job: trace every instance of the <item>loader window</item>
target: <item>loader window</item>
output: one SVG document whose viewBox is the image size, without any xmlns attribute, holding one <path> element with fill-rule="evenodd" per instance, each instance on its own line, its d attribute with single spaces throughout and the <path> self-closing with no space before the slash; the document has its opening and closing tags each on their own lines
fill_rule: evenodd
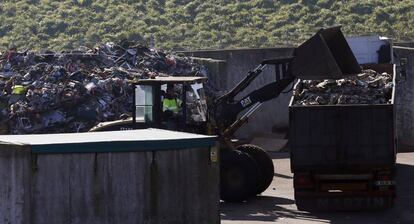
<svg viewBox="0 0 414 224">
<path fill-rule="evenodd" d="M 148 122 L 152 122 L 153 120 L 153 86 L 147 85 L 137 85 L 135 89 L 135 105 L 136 109 L 135 116 L 136 122 L 139 122 L 143 123 Z"/>
<path fill-rule="evenodd" d="M 191 88 L 188 88 L 186 94 L 186 103 L 188 112 L 187 113 L 187 120 L 186 118 L 187 123 L 198 123 L 205 122 L 206 120 L 207 111 L 207 107 L 203 86 L 204 85 L 200 83 L 196 83 L 191 85 Z"/>
</svg>

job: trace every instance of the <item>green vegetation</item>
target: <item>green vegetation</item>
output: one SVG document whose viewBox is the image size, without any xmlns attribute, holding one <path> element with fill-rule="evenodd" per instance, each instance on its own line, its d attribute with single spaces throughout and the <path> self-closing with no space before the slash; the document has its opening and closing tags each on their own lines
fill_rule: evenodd
<svg viewBox="0 0 414 224">
<path fill-rule="evenodd" d="M 81 45 L 92 46 L 99 42 L 114 41 L 126 39 L 148 43 L 152 34 L 157 47 L 169 49 L 201 49 L 251 47 L 266 47 L 297 44 L 306 39 L 321 27 L 341 24 L 346 35 L 370 34 L 374 33 L 391 37 L 398 41 L 414 39 L 414 0 L 253 0 L 89 0 L 3 0 L 0 4 L 0 48 L 6 48 L 12 44 L 19 48 L 64 50 L 76 48 Z"/>
</svg>

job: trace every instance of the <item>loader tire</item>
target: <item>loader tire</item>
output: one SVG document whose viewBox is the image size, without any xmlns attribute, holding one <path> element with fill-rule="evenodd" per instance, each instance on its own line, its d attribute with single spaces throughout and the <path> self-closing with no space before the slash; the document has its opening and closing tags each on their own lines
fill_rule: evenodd
<svg viewBox="0 0 414 224">
<path fill-rule="evenodd" d="M 237 147 L 236 149 L 242 152 L 244 152 L 251 156 L 256 162 L 258 165 L 260 173 L 258 183 L 256 187 L 256 192 L 255 190 L 254 195 L 260 194 L 266 190 L 270 185 L 273 179 L 274 175 L 274 166 L 271 158 L 269 154 L 260 147 L 259 147 L 255 145 L 248 144 L 244 144 Z"/>
<path fill-rule="evenodd" d="M 241 152 L 237 150 L 225 150 L 221 152 L 220 175 L 220 198 L 226 202 L 241 202 L 247 200 L 252 194 L 256 189 L 256 184 L 258 180 L 259 169 L 254 159 L 252 158 L 246 153 Z"/>
</svg>

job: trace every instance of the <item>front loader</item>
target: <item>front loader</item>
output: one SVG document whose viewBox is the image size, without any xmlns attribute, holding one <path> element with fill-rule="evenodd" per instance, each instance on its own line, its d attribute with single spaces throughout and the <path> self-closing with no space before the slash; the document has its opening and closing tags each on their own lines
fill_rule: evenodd
<svg viewBox="0 0 414 224">
<path fill-rule="evenodd" d="M 134 116 L 128 120 L 101 123 L 91 131 L 118 130 L 153 127 L 208 134 L 215 134 L 219 136 L 220 145 L 221 171 L 220 175 L 221 199 L 225 201 L 239 202 L 261 193 L 267 189 L 271 183 L 274 175 L 274 167 L 270 156 L 260 147 L 253 145 L 235 145 L 232 140 L 234 133 L 247 122 L 250 116 L 265 102 L 277 97 L 290 86 L 296 78 L 307 79 L 337 79 L 347 75 L 360 73 L 361 69 L 356 60 L 339 27 L 335 27 L 320 30 L 313 36 L 294 50 L 294 54 L 289 57 L 265 60 L 253 70 L 248 72 L 238 84 L 226 93 L 212 100 L 207 103 L 202 85 L 206 80 L 200 77 L 159 77 L 152 79 L 145 79 L 136 81 Z M 173 119 L 164 117 L 165 113 L 162 108 L 162 99 L 167 85 L 173 85 L 181 100 L 181 111 Z M 268 66 L 275 66 L 275 81 L 236 100 L 237 96 L 251 84 Z"/>
</svg>

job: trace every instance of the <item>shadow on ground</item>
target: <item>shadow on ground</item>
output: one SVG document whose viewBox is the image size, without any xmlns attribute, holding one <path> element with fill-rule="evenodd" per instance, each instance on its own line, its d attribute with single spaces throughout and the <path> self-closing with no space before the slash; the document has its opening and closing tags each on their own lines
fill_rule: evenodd
<svg viewBox="0 0 414 224">
<path fill-rule="evenodd" d="M 312 218 L 308 216 L 307 217 L 306 213 L 298 211 L 295 208 L 293 200 L 284 198 L 267 196 L 259 196 L 255 198 L 243 203 L 228 203 L 222 202 L 220 203 L 221 211 L 221 219 L 224 220 L 252 221 L 262 221 L 266 222 L 275 221 L 282 219 L 289 218 L 294 218 L 300 220 L 307 220 Z M 288 209 L 280 205 L 293 205 L 292 209 Z"/>
<path fill-rule="evenodd" d="M 293 179 L 293 176 L 286 175 L 278 173 L 274 173 L 274 176 L 277 177 L 287 179 Z"/>
</svg>

